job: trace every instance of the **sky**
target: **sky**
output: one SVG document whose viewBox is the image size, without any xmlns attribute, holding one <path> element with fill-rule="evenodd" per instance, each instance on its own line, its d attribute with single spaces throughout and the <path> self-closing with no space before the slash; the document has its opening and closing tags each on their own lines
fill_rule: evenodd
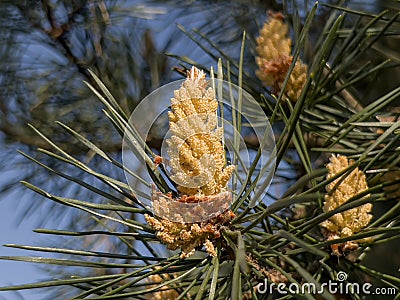
<svg viewBox="0 0 400 300">
<path fill-rule="evenodd" d="M 4 247 L 1 245 L 8 244 L 17 244 L 30 245 L 34 244 L 34 238 L 40 234 L 31 233 L 35 226 L 33 218 L 26 218 L 24 222 L 18 225 L 15 220 L 18 218 L 19 213 L 15 208 L 12 202 L 15 198 L 11 197 L 6 197 L 0 200 L 0 256 L 30 255 L 32 252 L 25 251 L 17 249 Z M 39 280 L 39 278 L 44 278 L 44 275 L 36 268 L 37 264 L 14 261 L 0 260 L 0 286 L 12 285 L 35 282 Z M 31 290 L 22 292 L 0 292 L 0 299 L 3 300 L 40 299 L 36 293 Z"/>
</svg>

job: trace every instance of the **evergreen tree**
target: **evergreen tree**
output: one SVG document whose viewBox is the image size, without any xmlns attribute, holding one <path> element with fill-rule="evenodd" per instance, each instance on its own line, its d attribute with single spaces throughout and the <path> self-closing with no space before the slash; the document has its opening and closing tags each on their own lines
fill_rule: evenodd
<svg viewBox="0 0 400 300">
<path fill-rule="evenodd" d="M 297 286 L 306 283 L 320 289 L 324 283 L 331 281 L 385 288 L 394 296 L 399 294 L 399 240 L 400 234 L 398 137 L 399 133 L 399 58 L 397 37 L 400 33 L 397 1 L 383 1 L 373 5 L 341 1 L 268 1 L 249 1 L 149 2 L 143 5 L 137 1 L 43 1 L 4 1 L 0 4 L 1 72 L 0 130 L 3 134 L 2 177 L 10 179 L 1 187 L 4 197 L 11 190 L 21 195 L 25 204 L 24 215 L 37 215 L 42 227 L 52 224 L 62 224 L 62 228 L 39 228 L 34 231 L 43 235 L 47 244 L 5 246 L 33 251 L 32 255 L 0 258 L 44 264 L 49 280 L 0 288 L 0 291 L 44 288 L 43 297 L 50 299 L 287 299 L 293 298 L 360 299 L 382 299 L 376 295 L 336 292 L 290 294 L 290 284 Z M 169 114 L 153 127 L 145 138 L 137 132 L 141 122 L 130 116 L 142 99 L 158 88 L 177 79 L 183 80 L 173 89 L 177 94 L 167 96 Z M 252 114 L 266 114 L 274 132 L 276 146 L 254 139 L 254 132 L 245 128 Z M 186 212 L 176 214 L 175 208 L 194 204 L 204 209 L 209 202 L 217 210 L 200 220 Z M 233 132 L 232 144 L 220 134 L 217 113 L 242 135 L 243 141 Z M 143 158 L 141 167 L 127 168 L 123 154 L 127 150 Z M 231 112 L 215 100 L 222 92 L 236 109 Z M 243 97 L 253 97 L 260 109 L 257 113 L 243 105 Z M 168 162 L 162 152 L 166 129 L 170 129 Z M 260 291 L 265 279 L 276 287 L 266 293 Z M 34 257 L 34 251 L 49 253 L 49 257 Z M 244 144 L 251 159 L 246 160 L 241 151 Z M 256 118 L 258 126 L 267 126 L 266 119 Z M 137 183 L 147 186 L 147 193 L 135 188 Z M 274 176 L 266 197 L 263 192 L 269 185 L 270 174 Z M 43 209 L 49 212 L 44 218 L 38 214 Z M 201 183 L 189 186 L 188 178 Z M 19 167 L 18 179 L 11 170 Z M 265 153 L 275 158 L 263 160 Z M 20 179 L 25 189 L 15 183 Z M 153 202 L 154 212 L 147 204 Z"/>
</svg>

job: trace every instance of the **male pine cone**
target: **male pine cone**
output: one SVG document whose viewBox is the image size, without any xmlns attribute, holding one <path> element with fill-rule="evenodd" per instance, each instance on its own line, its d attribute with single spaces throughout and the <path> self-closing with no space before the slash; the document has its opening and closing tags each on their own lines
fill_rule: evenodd
<svg viewBox="0 0 400 300">
<path fill-rule="evenodd" d="M 218 102 L 215 98 L 215 92 L 211 87 L 207 88 L 207 82 L 205 78 L 205 73 L 194 67 L 188 73 L 187 79 L 183 83 L 179 89 L 174 91 L 174 96 L 171 100 L 171 111 L 168 112 L 170 127 L 172 134 L 171 138 L 166 141 L 169 147 L 168 151 L 172 173 L 171 178 L 178 184 L 178 189 L 182 194 L 203 196 L 218 194 L 224 190 L 235 168 L 231 165 L 225 167 L 225 153 L 222 141 L 223 137 L 223 128 L 218 126 L 218 119 L 217 114 Z"/>
<path fill-rule="evenodd" d="M 256 40 L 257 45 L 256 50 L 258 55 L 256 58 L 256 63 L 259 69 L 256 72 L 257 77 L 262 81 L 264 85 L 272 88 L 273 93 L 277 95 L 282 91 L 285 78 L 294 58 L 291 54 L 291 48 L 292 40 L 287 37 L 288 31 L 288 25 L 284 23 L 284 16 L 280 13 L 269 13 L 269 20 L 264 23 L 263 27 L 260 31 L 260 35 Z M 297 59 L 293 70 L 284 89 L 284 94 L 293 102 L 299 98 L 307 79 L 308 66 Z"/>
<path fill-rule="evenodd" d="M 330 183 L 325 187 L 328 193 L 325 197 L 323 209 L 324 212 L 329 212 L 343 205 L 352 197 L 368 189 L 368 187 L 365 174 L 356 167 L 353 171 L 344 178 L 343 175 Z M 371 212 L 372 208 L 372 203 L 367 203 L 362 205 L 336 214 L 319 224 L 337 237 L 348 237 L 358 232 L 369 224 L 372 218 Z M 352 165 L 354 162 L 341 155 L 337 156 L 332 155 L 330 162 L 327 166 L 328 171 L 327 179 L 331 178 L 340 172 Z M 336 186 L 339 182 L 340 180 L 340 185 Z"/>
</svg>

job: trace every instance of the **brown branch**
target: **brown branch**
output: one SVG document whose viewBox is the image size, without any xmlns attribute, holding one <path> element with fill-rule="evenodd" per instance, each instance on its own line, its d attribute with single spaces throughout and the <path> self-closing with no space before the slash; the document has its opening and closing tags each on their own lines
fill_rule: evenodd
<svg viewBox="0 0 400 300">
<path fill-rule="evenodd" d="M 84 9 L 84 4 L 73 10 L 73 12 L 69 15 L 67 23 L 62 25 L 58 25 L 53 16 L 51 5 L 46 2 L 47 1 L 42 1 L 43 8 L 46 13 L 47 18 L 52 27 L 50 30 L 46 30 L 37 24 L 33 23 L 28 14 L 25 7 L 18 5 L 16 5 L 21 14 L 32 27 L 39 30 L 49 36 L 63 51 L 65 56 L 72 64 L 76 66 L 79 73 L 81 74 L 93 84 L 95 84 L 94 82 L 86 70 L 85 66 L 78 58 L 74 56 L 72 51 L 68 44 L 66 36 L 73 20 L 80 11 Z"/>
<path fill-rule="evenodd" d="M 71 48 L 70 47 L 66 36 L 76 14 L 80 12 L 84 7 L 84 5 L 82 5 L 76 9 L 69 15 L 67 23 L 61 26 L 57 25 L 53 15 L 51 6 L 44 0 L 45 10 L 46 10 L 48 19 L 52 27 L 53 28 L 49 31 L 42 29 L 42 31 L 49 35 L 54 41 L 58 42 L 59 46 L 64 50 L 66 58 L 73 64 L 77 67 L 78 72 L 82 74 L 88 80 L 92 81 L 92 79 L 89 75 L 84 66 L 78 58 L 74 56 Z"/>
</svg>

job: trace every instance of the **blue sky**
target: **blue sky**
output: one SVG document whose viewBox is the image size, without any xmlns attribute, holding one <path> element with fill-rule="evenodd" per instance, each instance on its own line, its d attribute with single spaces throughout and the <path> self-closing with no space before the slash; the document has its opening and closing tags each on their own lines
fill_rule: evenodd
<svg viewBox="0 0 400 300">
<path fill-rule="evenodd" d="M 32 230 L 35 229 L 34 219 L 28 217 L 23 223 L 18 225 L 15 220 L 18 219 L 18 212 L 12 202 L 16 199 L 13 197 L 6 197 L 0 201 L 0 222 L 1 226 L 0 237 L 0 243 L 1 245 L 13 243 L 14 244 L 24 244 L 28 245 L 34 243 L 33 238 L 38 236 L 38 234 L 32 234 Z M 44 278 L 44 274 L 38 271 L 35 264 L 12 261 L 0 260 L 0 286 L 13 285 L 17 284 L 28 283 L 39 280 L 39 278 Z M 28 291 L 19 293 L 25 297 L 21 298 L 17 292 L 0 292 L 0 299 L 12 300 L 31 299 L 39 299 L 37 294 L 33 291 Z M 33 254 L 26 251 L 0 246 L 0 255 L 4 256 L 26 255 Z"/>
</svg>

